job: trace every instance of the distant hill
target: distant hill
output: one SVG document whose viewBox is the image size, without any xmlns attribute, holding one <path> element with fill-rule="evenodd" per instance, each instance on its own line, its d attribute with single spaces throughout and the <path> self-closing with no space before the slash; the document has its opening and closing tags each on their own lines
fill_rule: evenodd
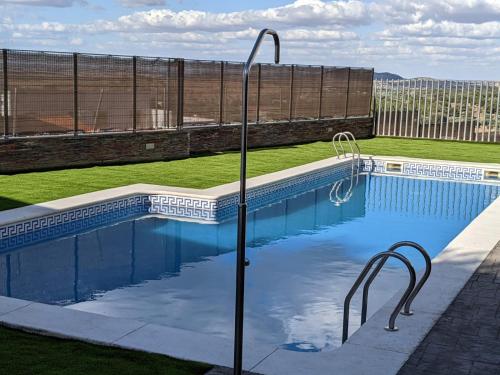
<svg viewBox="0 0 500 375">
<path fill-rule="evenodd" d="M 375 72 L 374 75 L 374 79 L 379 80 L 398 80 L 405 79 L 399 75 L 393 73 L 385 72 L 379 72 L 381 73 Z"/>
</svg>

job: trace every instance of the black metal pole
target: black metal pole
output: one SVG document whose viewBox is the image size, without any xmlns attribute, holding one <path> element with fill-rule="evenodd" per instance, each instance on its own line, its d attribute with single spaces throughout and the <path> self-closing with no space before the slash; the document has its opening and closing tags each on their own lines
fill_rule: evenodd
<svg viewBox="0 0 500 375">
<path fill-rule="evenodd" d="M 236 280 L 235 324 L 234 355 L 234 367 L 233 371 L 234 375 L 242 375 L 243 343 L 244 303 L 245 271 L 245 266 L 247 265 L 245 253 L 246 251 L 246 216 L 247 212 L 246 191 L 246 169 L 248 126 L 248 87 L 250 70 L 261 43 L 265 35 L 269 34 L 273 36 L 275 48 L 275 63 L 279 63 L 280 51 L 280 46 L 278 34 L 274 30 L 268 29 L 263 29 L 258 36 L 256 41 L 243 70 L 242 99 L 241 155 L 240 160 L 240 190 L 238 212 L 237 249 Z"/>
</svg>

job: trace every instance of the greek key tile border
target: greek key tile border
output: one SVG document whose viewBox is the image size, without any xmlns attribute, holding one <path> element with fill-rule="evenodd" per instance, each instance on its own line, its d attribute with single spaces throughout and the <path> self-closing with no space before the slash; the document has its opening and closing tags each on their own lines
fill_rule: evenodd
<svg viewBox="0 0 500 375">
<path fill-rule="evenodd" d="M 8 248 L 21 246 L 54 238 L 111 223 L 134 216 L 147 214 L 150 204 L 148 195 L 136 195 L 110 201 L 101 202 L 98 204 L 76 208 L 71 210 L 67 210 L 44 216 L 0 226 L 0 250 Z"/>
<path fill-rule="evenodd" d="M 154 214 L 162 214 L 168 216 L 186 217 L 186 218 L 206 220 L 215 220 L 217 207 L 217 201 L 213 200 L 186 196 L 166 195 L 149 195 L 150 202 L 149 213 Z"/>
<path fill-rule="evenodd" d="M 238 192 L 219 199 L 203 198 L 192 196 L 174 194 L 139 194 L 64 211 L 40 217 L 0 226 L 0 250 L 29 244 L 70 234 L 108 224 L 137 215 L 158 214 L 167 216 L 209 221 L 222 221 L 233 217 L 237 214 Z M 247 196 L 249 210 L 253 210 L 331 183 L 350 174 L 351 170 L 351 163 L 348 161 L 330 168 L 325 168 L 249 189 Z M 362 171 L 366 173 L 378 173 L 414 177 L 479 182 L 484 181 L 484 169 L 480 167 L 410 161 L 398 161 L 396 157 L 393 161 L 374 159 L 363 159 Z M 387 171 L 387 163 L 401 164 L 400 171 Z"/>
<path fill-rule="evenodd" d="M 393 174 L 404 176 L 413 177 L 429 178 L 460 181 L 477 182 L 500 183 L 500 181 L 488 180 L 484 179 L 484 171 L 490 169 L 473 166 L 465 166 L 454 164 L 446 164 L 430 163 L 415 161 L 393 161 L 366 159 L 363 162 L 363 172 Z M 391 171 L 387 170 L 387 163 L 397 164 L 401 165 L 401 171 Z"/>
<path fill-rule="evenodd" d="M 431 164 L 417 163 L 411 162 L 413 163 L 403 163 L 403 174 L 408 176 L 429 177 L 453 180 L 470 181 L 481 181 L 483 177 L 483 169 L 475 167 L 469 167 L 454 165 L 438 164 Z"/>
</svg>

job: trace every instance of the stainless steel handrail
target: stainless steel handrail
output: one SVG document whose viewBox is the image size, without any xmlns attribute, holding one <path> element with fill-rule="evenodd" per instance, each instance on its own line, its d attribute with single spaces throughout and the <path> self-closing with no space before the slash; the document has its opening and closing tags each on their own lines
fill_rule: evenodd
<svg viewBox="0 0 500 375">
<path fill-rule="evenodd" d="M 338 159 L 342 155 L 346 158 L 346 153 L 342 141 L 343 137 L 350 147 L 352 159 L 351 170 L 351 177 L 337 181 L 333 184 L 330 193 L 330 201 L 338 206 L 348 201 L 352 195 L 354 177 L 356 177 L 356 185 L 358 184 L 361 165 L 360 149 L 353 134 L 348 131 L 336 133 L 331 140 Z M 350 182 L 350 185 L 343 197 L 340 197 L 339 190 L 343 183 L 348 178 Z M 337 140 L 342 152 L 341 154 L 336 145 Z M 351 143 L 353 142 L 357 151 L 356 153 Z M 355 167 L 355 159 L 357 159 L 356 168 Z"/>
<path fill-rule="evenodd" d="M 339 194 L 339 190 L 345 180 L 349 179 L 349 178 L 342 179 L 337 181 L 333 184 L 329 194 L 329 198 L 331 202 L 338 206 L 349 201 L 352 195 L 353 182 L 354 176 L 351 176 L 350 179 L 350 186 L 344 196 L 342 198 Z"/>
<path fill-rule="evenodd" d="M 432 266 L 431 259 L 426 250 L 420 244 L 410 241 L 403 241 L 393 244 L 386 252 L 393 252 L 402 247 L 410 247 L 419 251 L 424 258 L 426 265 L 424 273 L 405 303 L 404 309 L 400 314 L 407 315 L 412 315 L 411 304 L 416 296 L 422 288 L 431 274 Z M 363 297 L 361 319 L 362 326 L 366 322 L 367 310 L 367 304 L 369 288 L 371 284 L 374 280 L 388 259 L 387 257 L 381 259 L 377 266 L 368 278 L 363 289 Z"/>
<path fill-rule="evenodd" d="M 352 146 L 351 141 L 353 142 L 356 148 L 358 158 L 359 160 L 360 152 L 360 148 L 352 132 L 346 131 L 342 132 L 336 133 L 332 139 L 332 144 L 334 148 L 338 158 L 340 158 L 340 154 L 335 143 L 336 139 L 342 151 L 342 155 L 345 157 L 346 155 L 345 150 L 342 144 L 341 137 L 344 137 L 350 147 L 352 155 L 354 156 L 355 155 L 354 150 Z"/>
<path fill-rule="evenodd" d="M 409 260 L 404 256 L 398 253 L 386 251 L 377 254 L 370 259 L 356 280 L 346 297 L 344 303 L 343 325 L 342 340 L 342 344 L 348 339 L 349 313 L 350 302 L 353 296 L 372 267 L 379 259 L 386 259 L 389 257 L 395 258 L 401 261 L 407 268 L 410 276 L 409 284 L 401 298 L 390 316 L 388 326 L 384 328 L 389 331 L 397 331 L 398 329 L 395 325 L 395 321 L 400 311 L 414 289 L 416 280 L 416 274 L 414 269 Z"/>
<path fill-rule="evenodd" d="M 246 245 L 246 218 L 247 214 L 246 191 L 246 172 L 248 125 L 248 100 L 249 74 L 256 55 L 266 34 L 272 35 L 274 41 L 275 53 L 274 59 L 276 64 L 279 63 L 280 55 L 280 43 L 278 35 L 275 30 L 267 29 L 262 29 L 258 36 L 251 52 L 243 68 L 242 87 L 242 116 L 241 139 L 240 178 L 240 189 L 238 209 L 237 252 L 235 317 L 234 350 L 234 367 L 233 374 L 238 375 L 242 375 L 243 336 L 244 306 L 245 268 L 249 264 L 245 257 Z"/>
</svg>

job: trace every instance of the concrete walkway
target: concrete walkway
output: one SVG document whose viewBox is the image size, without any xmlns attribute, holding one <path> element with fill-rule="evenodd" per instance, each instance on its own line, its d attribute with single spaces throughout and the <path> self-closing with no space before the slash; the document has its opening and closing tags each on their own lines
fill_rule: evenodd
<svg viewBox="0 0 500 375">
<path fill-rule="evenodd" d="M 397 375 L 487 375 L 500 374 L 500 241 L 469 280 L 465 286 L 402 368 Z"/>
</svg>

